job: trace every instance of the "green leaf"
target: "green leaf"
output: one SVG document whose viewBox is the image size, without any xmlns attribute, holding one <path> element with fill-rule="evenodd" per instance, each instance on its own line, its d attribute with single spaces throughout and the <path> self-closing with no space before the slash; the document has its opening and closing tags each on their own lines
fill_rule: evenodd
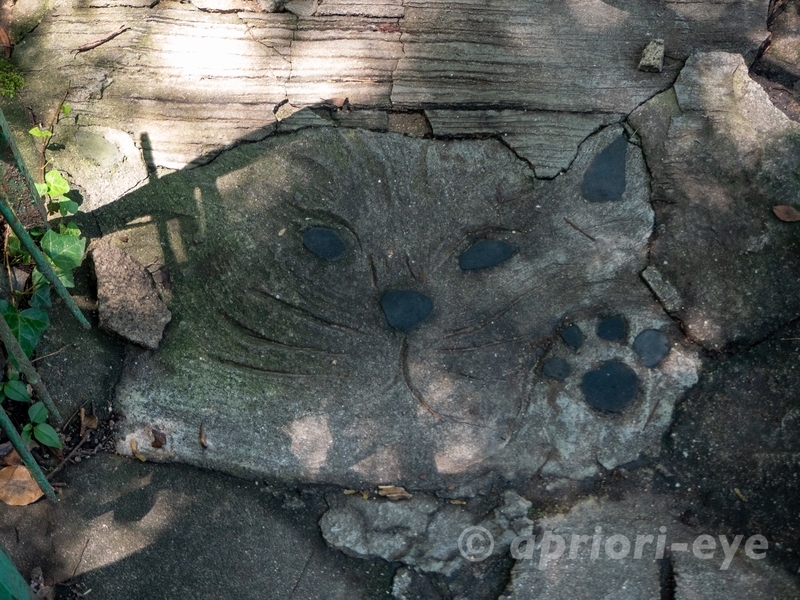
<svg viewBox="0 0 800 600">
<path fill-rule="evenodd" d="M 76 237 L 80 236 L 81 232 L 77 225 L 73 222 L 65 223 L 59 223 L 59 233 L 66 235 L 70 235 Z"/>
<path fill-rule="evenodd" d="M 48 187 L 48 194 L 53 198 L 59 198 L 71 190 L 67 181 L 58 170 L 54 169 L 47 172 L 45 176 L 45 181 Z"/>
<path fill-rule="evenodd" d="M 57 433 L 48 423 L 39 423 L 33 429 L 35 438 L 44 445 L 59 449 L 63 447 Z"/>
<path fill-rule="evenodd" d="M 7 243 L 6 250 L 9 257 L 16 259 L 24 263 L 29 263 L 33 260 L 30 255 L 21 242 L 14 234 L 10 232 L 7 238 Z"/>
<path fill-rule="evenodd" d="M 26 444 L 30 444 L 33 426 L 29 423 L 24 426 L 21 432 L 21 436 Z"/>
<path fill-rule="evenodd" d="M 59 200 L 59 212 L 62 217 L 75 214 L 78 212 L 79 206 L 77 203 L 65 197 L 61 197 Z"/>
<path fill-rule="evenodd" d="M 51 306 L 50 283 L 38 269 L 33 270 L 31 278 L 32 279 L 34 292 L 29 301 L 29 305 L 34 308 L 48 308 Z"/>
<path fill-rule="evenodd" d="M 60 234 L 51 229 L 42 237 L 41 246 L 44 253 L 52 260 L 59 278 L 66 287 L 74 287 L 74 282 L 72 278 L 72 270 L 80 266 L 85 251 L 86 239 L 70 234 Z"/>
<path fill-rule="evenodd" d="M 28 415 L 31 422 L 36 425 L 43 423 L 47 420 L 48 415 L 48 411 L 43 402 L 39 401 L 28 408 Z"/>
<path fill-rule="evenodd" d="M 71 105 L 67 103 L 64 103 L 61 107 L 61 112 L 65 115 L 63 116 L 67 117 L 70 115 L 71 111 Z"/>
<path fill-rule="evenodd" d="M 29 130 L 29 134 L 35 137 L 42 138 L 47 138 L 53 135 L 49 130 L 45 130 L 38 126 L 37 126 Z"/>
<path fill-rule="evenodd" d="M 25 384 L 17 379 L 18 380 L 10 380 L 3 385 L 3 391 L 9 399 L 21 402 L 30 402 L 31 399 Z"/>
<path fill-rule="evenodd" d="M 38 308 L 30 308 L 20 311 L 4 300 L 0 300 L 0 312 L 7 323 L 18 340 L 27 357 L 31 356 L 42 334 L 50 324 L 48 316 L 46 312 Z M 12 365 L 16 362 L 12 360 Z"/>
<path fill-rule="evenodd" d="M 44 196 L 48 193 L 48 188 L 47 184 L 43 183 L 36 183 L 33 185 L 35 185 L 37 192 L 40 196 Z"/>
</svg>

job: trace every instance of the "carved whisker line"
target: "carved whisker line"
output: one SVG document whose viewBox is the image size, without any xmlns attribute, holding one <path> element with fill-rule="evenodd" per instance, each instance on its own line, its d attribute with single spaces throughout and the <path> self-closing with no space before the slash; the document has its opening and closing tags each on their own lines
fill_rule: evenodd
<svg viewBox="0 0 800 600">
<path fill-rule="evenodd" d="M 445 334 L 444 337 L 450 339 L 474 333 L 489 326 L 495 321 L 507 313 L 517 304 L 522 301 L 525 297 L 538 292 L 542 289 L 542 286 L 538 286 L 520 295 L 516 298 L 508 303 L 504 308 L 477 324 L 459 329 Z"/>
<path fill-rule="evenodd" d="M 476 351 L 485 348 L 520 341 L 526 338 L 523 336 L 517 336 L 517 337 L 495 340 L 481 344 L 467 347 L 451 348 L 442 348 L 440 351 L 450 353 L 467 353 Z"/>
<path fill-rule="evenodd" d="M 406 386 L 414 397 L 437 419 L 441 421 L 443 420 L 442 416 L 434 410 L 414 387 L 411 378 L 408 366 L 408 345 L 407 340 L 404 336 L 401 348 L 401 354 L 400 358 L 401 362 L 401 368 Z"/>
<path fill-rule="evenodd" d="M 317 348 L 300 346 L 279 341 L 265 336 L 256 330 L 249 327 L 230 315 L 222 313 L 222 316 L 236 328 L 240 329 L 244 336 L 259 344 L 274 346 L 282 350 L 291 351 L 297 351 L 323 355 L 333 357 L 339 357 L 346 356 L 346 354 L 333 352 Z"/>
<path fill-rule="evenodd" d="M 310 215 L 310 218 L 314 219 L 322 223 L 333 223 L 346 229 L 352 235 L 356 242 L 359 252 L 362 252 L 362 242 L 355 229 L 347 220 L 336 214 L 327 210 L 315 208 L 309 208 L 301 206 L 296 195 L 294 201 L 287 201 L 287 204 L 297 211 L 302 214 Z M 327 172 L 327 167 L 323 167 Z"/>
<path fill-rule="evenodd" d="M 209 357 L 221 364 L 235 368 L 246 370 L 278 377 L 293 378 L 312 378 L 336 380 L 349 379 L 353 378 L 353 375 L 345 374 L 337 375 L 326 373 L 319 374 L 311 373 L 298 373 L 276 369 L 270 369 L 256 366 L 229 359 L 224 358 L 218 355 L 211 354 Z"/>
<path fill-rule="evenodd" d="M 367 257 L 369 262 L 370 269 L 372 280 L 373 287 L 378 291 L 378 282 L 377 271 L 373 257 L 370 253 Z"/>
<path fill-rule="evenodd" d="M 313 313 L 307 309 L 297 306 L 275 295 L 260 289 L 250 290 L 265 298 L 277 303 L 285 308 L 298 313 L 309 319 L 328 327 L 332 327 L 350 333 L 365 336 L 367 333 L 352 327 L 323 318 Z"/>
<path fill-rule="evenodd" d="M 471 381 L 486 382 L 505 382 L 506 380 L 502 378 L 488 378 L 476 377 L 463 372 L 457 371 L 448 371 L 449 374 Z"/>
<path fill-rule="evenodd" d="M 490 426 L 489 426 L 470 421 L 465 421 L 446 413 L 441 413 L 446 417 L 448 422 L 466 425 L 472 427 L 483 429 L 494 429 Z"/>
</svg>

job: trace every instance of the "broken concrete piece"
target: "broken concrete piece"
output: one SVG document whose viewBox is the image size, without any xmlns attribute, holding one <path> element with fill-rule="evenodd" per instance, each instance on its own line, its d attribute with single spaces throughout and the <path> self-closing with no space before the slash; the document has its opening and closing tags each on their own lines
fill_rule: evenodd
<svg viewBox="0 0 800 600">
<path fill-rule="evenodd" d="M 153 350 L 158 349 L 164 329 L 171 319 L 171 314 L 155 290 L 151 276 L 145 268 L 124 251 L 106 241 L 96 245 L 92 251 L 92 255 L 97 281 L 98 309 L 100 321 L 100 326 L 132 342 Z"/>
<path fill-rule="evenodd" d="M 89 212 L 115 200 L 147 181 L 148 175 L 147 169 L 142 153 L 131 136 L 125 132 L 115 128 L 100 126 L 76 126 L 63 121 L 56 130 L 52 145 L 62 149 L 50 152 L 52 159 L 65 169 L 72 183 L 81 191 L 83 201 L 80 207 L 81 212 Z"/>
<path fill-rule="evenodd" d="M 643 51 L 638 67 L 639 71 L 652 72 L 656 72 L 660 73 L 663 69 L 664 57 L 664 39 L 656 39 L 649 42 Z"/>
<path fill-rule="evenodd" d="M 642 274 L 670 312 L 683 321 L 687 334 L 709 348 L 718 349 L 731 342 L 754 343 L 800 314 L 800 243 L 791 224 L 781 222 L 771 211 L 775 205 L 794 203 L 800 195 L 800 184 L 794 174 L 800 157 L 800 126 L 774 107 L 764 89 L 750 78 L 745 60 L 739 55 L 716 52 L 693 55 L 686 63 L 672 91 L 653 98 L 633 113 L 629 120 L 640 135 L 653 178 L 653 202 L 660 225 L 652 247 L 650 268 Z"/>
<path fill-rule="evenodd" d="M 528 165 L 496 140 L 440 141 L 331 127 L 315 127 L 237 148 L 206 167 L 165 176 L 96 215 L 103 232 L 121 228 L 132 238 L 143 235 L 140 252 L 151 260 L 168 248 L 167 267 L 174 274 L 171 307 L 179 321 L 155 356 L 133 357 L 116 391 L 127 416 L 118 449 L 127 454 L 134 439 L 139 452 L 155 460 L 178 460 L 283 479 L 328 482 L 357 488 L 391 482 L 410 490 L 466 486 L 485 472 L 510 479 L 539 474 L 579 479 L 657 451 L 676 399 L 695 382 L 699 362 L 639 276 L 646 264 L 653 219 L 646 168 L 639 147 L 626 142 L 618 125 L 586 139 L 568 172 L 551 181 L 536 180 Z M 609 147 L 616 149 L 618 198 L 607 202 L 584 202 L 580 191 L 591 165 Z M 592 406 L 598 381 L 585 386 L 582 380 L 610 360 L 627 374 L 627 397 L 614 414 Z M 644 330 L 661 330 L 670 342 L 668 356 L 651 369 L 630 346 Z M 459 257 L 485 242 L 516 249 L 507 260 L 464 271 Z M 620 315 L 629 326 L 622 339 L 606 340 L 596 334 L 598 323 L 609 315 Z M 316 227 L 335 233 L 336 253 L 314 252 L 303 240 Z M 170 422 L 170 444 L 154 452 L 146 429 L 152 422 Z M 567 323 L 579 324 L 586 338 L 579 354 L 558 340 Z M 546 376 L 540 365 L 555 356 L 570 366 L 562 381 Z M 423 299 L 398 304 L 401 319 L 381 301 L 395 297 Z M 206 452 L 196 439 L 199 419 L 215 452 Z M 164 210 L 165 194 L 181 203 L 178 218 Z M 193 243 L 201 227 L 210 232 L 201 244 Z M 147 226 L 127 224 L 147 214 Z M 466 496 L 493 485 L 484 480 Z"/>
<path fill-rule="evenodd" d="M 470 543 L 465 541 L 465 534 L 487 532 L 493 541 L 493 553 L 507 552 L 513 539 L 518 536 L 533 535 L 533 522 L 527 518 L 527 512 L 532 504 L 511 490 L 503 493 L 503 503 L 486 519 L 476 523 L 472 515 L 462 506 L 442 503 L 431 498 L 419 495 L 408 501 L 398 502 L 362 499 L 359 495 L 344 496 L 340 494 L 328 496 L 331 508 L 320 520 L 322 535 L 330 545 L 352 556 L 363 558 L 379 557 L 390 562 L 399 562 L 422 571 L 450 576 L 468 563 L 466 547 L 478 547 L 478 542 Z"/>
</svg>

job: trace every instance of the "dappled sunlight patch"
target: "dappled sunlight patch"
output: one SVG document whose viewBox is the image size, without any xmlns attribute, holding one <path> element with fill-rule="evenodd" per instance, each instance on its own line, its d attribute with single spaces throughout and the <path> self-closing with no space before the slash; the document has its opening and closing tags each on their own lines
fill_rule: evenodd
<svg viewBox="0 0 800 600">
<path fill-rule="evenodd" d="M 321 415 L 311 415 L 293 422 L 283 430 L 291 439 L 291 451 L 303 467 L 309 471 L 312 475 L 316 475 L 326 464 L 327 455 L 334 442 L 328 422 L 327 416 Z"/>
</svg>

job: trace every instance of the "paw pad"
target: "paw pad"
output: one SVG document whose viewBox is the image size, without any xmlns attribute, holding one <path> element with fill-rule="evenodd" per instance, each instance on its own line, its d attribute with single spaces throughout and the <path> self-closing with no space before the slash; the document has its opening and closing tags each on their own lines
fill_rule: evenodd
<svg viewBox="0 0 800 600">
<path fill-rule="evenodd" d="M 583 399 L 591 408 L 604 413 L 621 413 L 636 400 L 640 392 L 640 378 L 632 364 L 634 358 L 639 365 L 651 369 L 657 367 L 669 353 L 670 345 L 667 336 L 660 330 L 651 328 L 645 329 L 636 336 L 632 344 L 628 348 L 629 326 L 628 320 L 620 314 L 603 315 L 592 322 L 582 324 L 589 330 L 594 329 L 595 338 L 584 336 L 584 332 L 578 324 L 571 324 L 561 330 L 560 339 L 564 347 L 562 351 L 555 350 L 555 355 L 545 360 L 542 366 L 542 373 L 548 378 L 564 383 L 576 370 L 573 364 L 586 361 L 581 359 L 583 350 L 595 357 L 594 364 L 586 365 L 579 386 Z M 592 347 L 591 352 L 584 346 L 585 342 Z"/>
</svg>

